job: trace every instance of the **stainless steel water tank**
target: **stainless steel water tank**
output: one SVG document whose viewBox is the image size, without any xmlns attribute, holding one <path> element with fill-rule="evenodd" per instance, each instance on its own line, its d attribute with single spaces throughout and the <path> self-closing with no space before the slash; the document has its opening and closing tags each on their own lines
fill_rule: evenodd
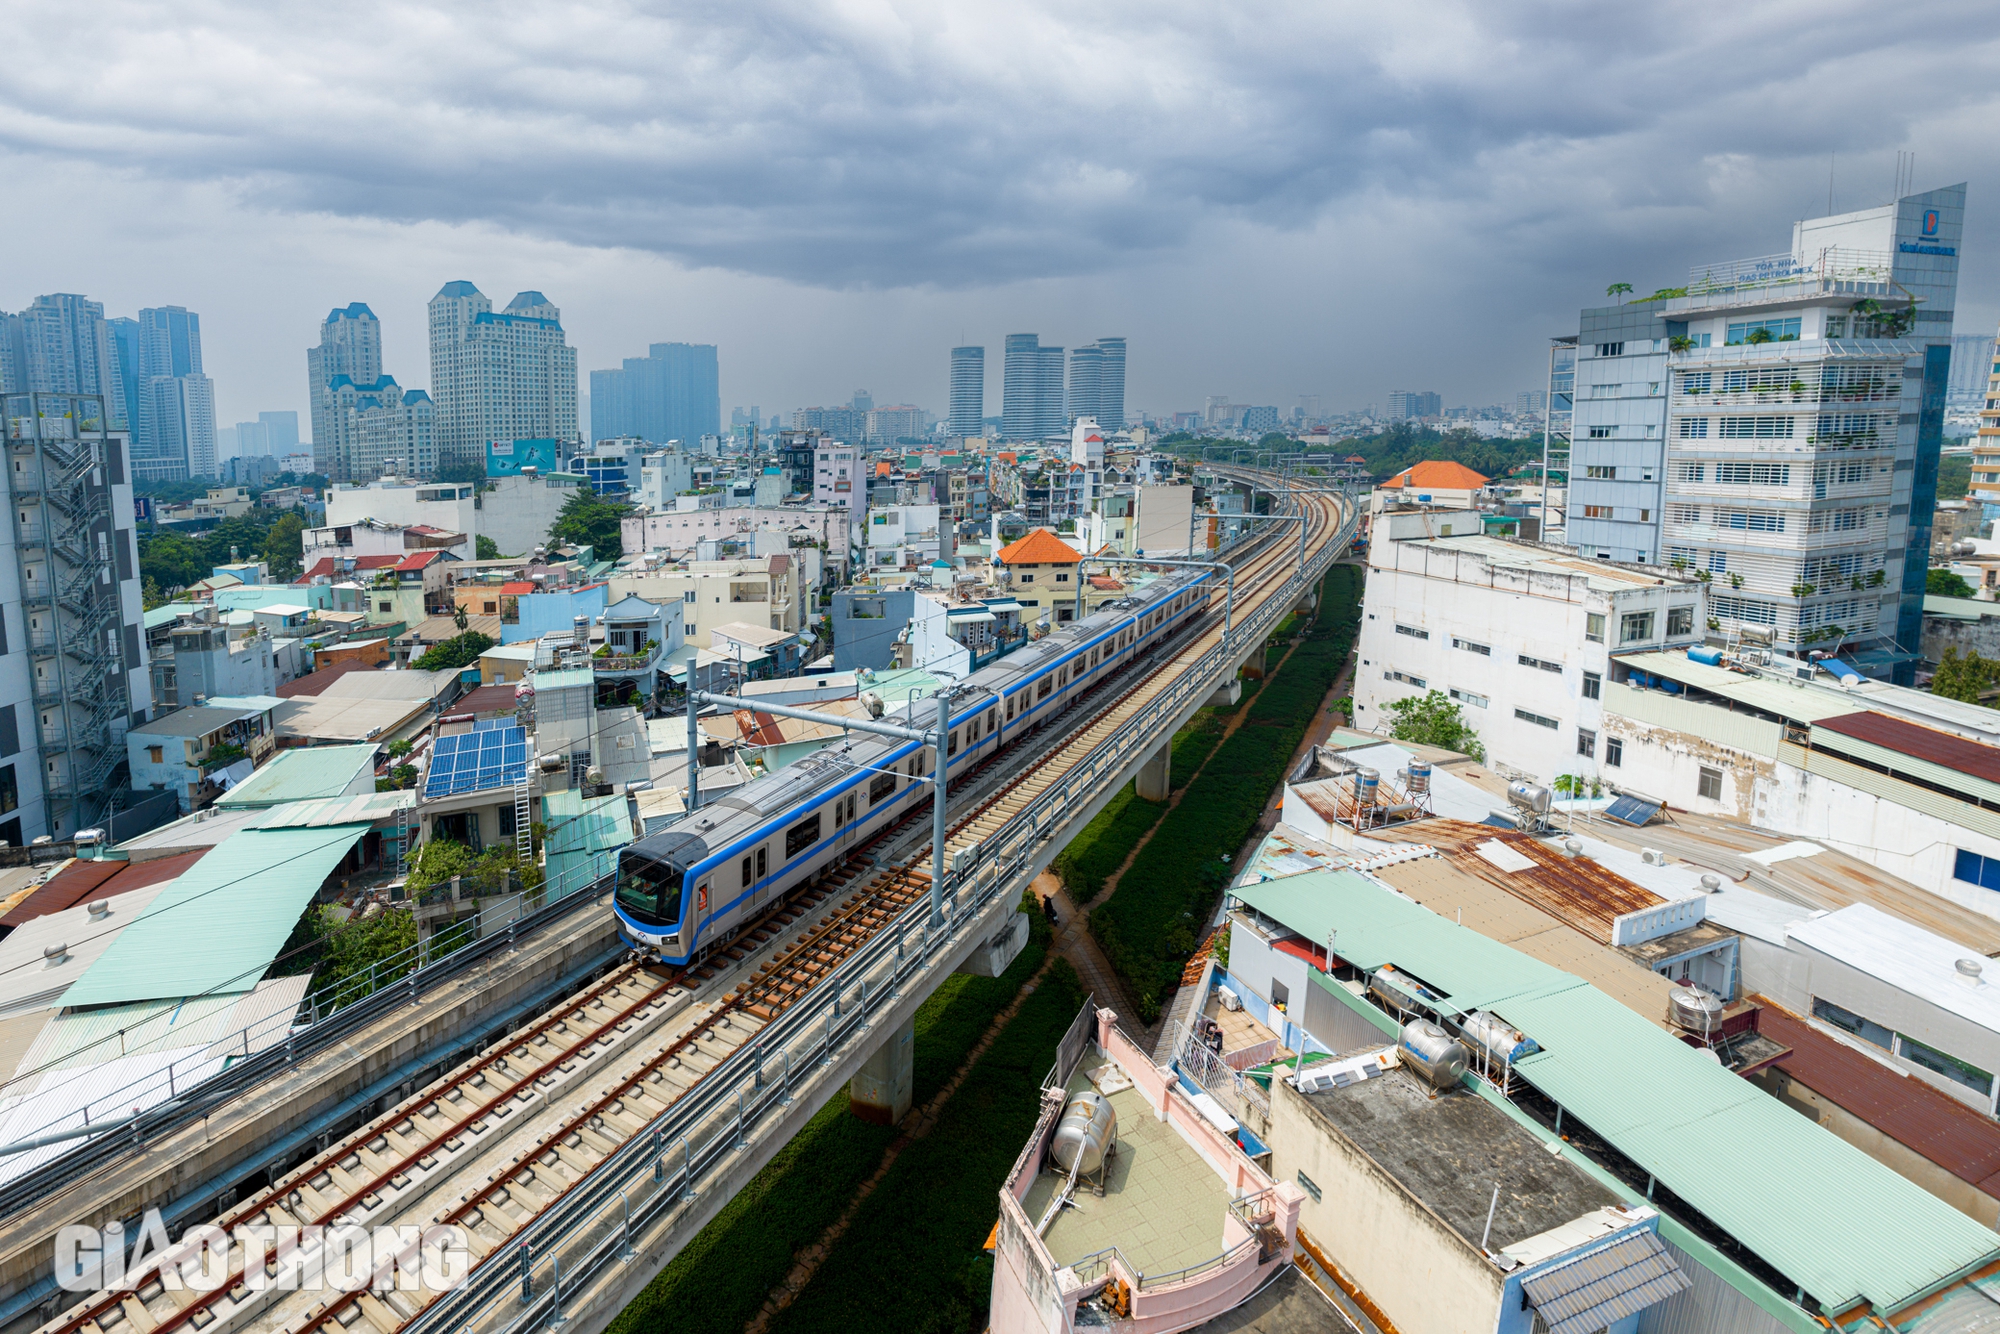
<svg viewBox="0 0 2000 1334">
<path fill-rule="evenodd" d="M 1417 1019 L 1406 1024 L 1401 1031 L 1397 1053 L 1403 1061 L 1435 1087 L 1445 1090 L 1456 1086 L 1467 1065 L 1466 1048 L 1437 1025 L 1427 1020 Z"/>
<path fill-rule="evenodd" d="M 1432 766 L 1428 761 L 1414 759 L 1409 763 L 1406 773 L 1407 790 L 1412 795 L 1425 793 L 1429 790 Z"/>
<path fill-rule="evenodd" d="M 1670 989 L 1668 999 L 1668 1017 L 1676 1026 L 1698 1034 L 1706 1035 L 1712 1032 L 1720 1021 L 1725 1007 L 1718 997 L 1697 986 L 1677 986 Z"/>
<path fill-rule="evenodd" d="M 1553 795 L 1549 787 L 1518 780 L 1509 783 L 1507 790 L 1508 800 L 1512 805 L 1539 815 L 1546 815 L 1551 809 Z"/>
<path fill-rule="evenodd" d="M 1108 1100 L 1096 1092 L 1087 1090 L 1071 1096 L 1050 1144 L 1050 1158 L 1065 1174 L 1076 1168 L 1080 1175 L 1095 1173 L 1102 1165 L 1108 1150 L 1115 1140 L 1116 1114 Z"/>
<path fill-rule="evenodd" d="M 1476 1011 L 1465 1019 L 1462 1026 L 1464 1038 L 1485 1048 L 1494 1058 L 1510 1062 L 1516 1061 L 1539 1050 L 1537 1043 L 1490 1012 Z"/>
<path fill-rule="evenodd" d="M 1379 772 L 1371 768 L 1360 768 L 1355 771 L 1355 798 L 1358 805 L 1373 805 L 1376 800 L 1380 778 Z"/>
</svg>

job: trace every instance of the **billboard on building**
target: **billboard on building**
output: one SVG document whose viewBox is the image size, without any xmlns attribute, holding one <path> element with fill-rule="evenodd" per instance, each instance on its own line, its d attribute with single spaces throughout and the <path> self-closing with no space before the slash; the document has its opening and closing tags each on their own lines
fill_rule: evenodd
<svg viewBox="0 0 2000 1334">
<path fill-rule="evenodd" d="M 532 467 L 544 475 L 558 471 L 558 441 L 552 438 L 487 441 L 486 450 L 487 477 L 518 475 L 524 467 Z"/>
</svg>

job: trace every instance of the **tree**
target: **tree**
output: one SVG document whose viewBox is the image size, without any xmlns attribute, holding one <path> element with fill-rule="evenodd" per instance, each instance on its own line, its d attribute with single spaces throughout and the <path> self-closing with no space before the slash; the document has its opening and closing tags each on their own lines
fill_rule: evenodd
<svg viewBox="0 0 2000 1334">
<path fill-rule="evenodd" d="M 1977 592 L 1974 586 L 1963 577 L 1947 569 L 1933 568 L 1927 571 L 1925 592 L 1930 595 L 1964 598 L 1973 598 Z"/>
<path fill-rule="evenodd" d="M 468 614 L 463 603 L 455 604 L 452 614 L 452 619 L 455 626 L 462 632 L 467 630 L 469 621 Z"/>
<path fill-rule="evenodd" d="M 1619 297 L 1622 305 L 1622 297 L 1632 292 L 1633 288 L 1632 284 L 1624 282 L 1618 282 L 1607 286 L 1606 295 Z"/>
<path fill-rule="evenodd" d="M 596 559 L 617 559 L 622 553 L 620 522 L 632 507 L 628 504 L 599 498 L 592 487 L 586 484 L 575 489 L 549 531 L 552 545 L 590 546 Z"/>
<path fill-rule="evenodd" d="M 475 538 L 475 559 L 480 561 L 504 559 L 497 545 L 496 541 L 488 536 L 478 534 Z"/>
<path fill-rule="evenodd" d="M 142 578 L 152 580 L 160 590 L 174 590 L 185 587 L 207 576 L 211 568 L 201 547 L 181 533 L 167 532 L 150 537 L 142 546 L 140 560 Z"/>
<path fill-rule="evenodd" d="M 1960 499 L 1966 496 L 1969 488 L 1971 459 L 1963 455 L 1942 458 L 1939 462 L 1937 489 L 1937 499 Z"/>
<path fill-rule="evenodd" d="M 481 654 L 494 645 L 494 640 L 481 632 L 466 632 L 432 647 L 419 657 L 414 665 L 419 670 L 433 671 L 463 668 L 477 662 Z"/>
<path fill-rule="evenodd" d="M 304 520 L 295 514 L 285 514 L 274 521 L 264 536 L 262 550 L 263 558 L 268 564 L 274 579 L 287 580 L 296 577 L 302 569 Z"/>
<path fill-rule="evenodd" d="M 1931 691 L 1934 695 L 1970 703 L 1980 703 L 1982 694 L 2000 684 L 2000 660 L 1983 659 L 1975 650 L 1960 657 L 1955 645 L 1945 649 L 1931 684 Z"/>
<path fill-rule="evenodd" d="M 1387 706 L 1387 710 L 1394 718 L 1391 729 L 1392 738 L 1436 747 L 1466 755 L 1483 762 L 1485 755 L 1483 744 L 1460 710 L 1443 692 L 1432 690 L 1423 695 L 1403 698 Z"/>
</svg>

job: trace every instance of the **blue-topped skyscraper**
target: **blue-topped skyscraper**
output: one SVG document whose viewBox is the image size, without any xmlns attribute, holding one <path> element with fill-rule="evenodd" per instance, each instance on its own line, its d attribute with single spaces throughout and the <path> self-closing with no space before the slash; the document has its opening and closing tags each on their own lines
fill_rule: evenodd
<svg viewBox="0 0 2000 1334">
<path fill-rule="evenodd" d="M 550 437 L 567 442 L 578 441 L 576 351 L 567 345 L 558 309 L 539 291 L 519 292 L 502 312 L 493 312 L 490 301 L 469 281 L 448 282 L 429 303 L 431 395 L 435 402 L 438 467 L 472 468 L 483 474 L 487 441 Z"/>
<path fill-rule="evenodd" d="M 961 437 L 976 437 L 984 434 L 984 388 L 985 350 L 983 346 L 962 346 L 951 349 L 950 362 L 948 429 L 949 435 Z"/>
<path fill-rule="evenodd" d="M 718 348 L 713 344 L 659 343 L 650 345 L 646 358 L 625 358 L 620 369 L 592 370 L 590 378 L 592 440 L 635 438 L 659 445 L 676 439 L 693 445 L 703 437 L 721 435 Z"/>
<path fill-rule="evenodd" d="M 1921 657 L 1922 614 L 1948 381 L 1965 185 L 1910 195 L 1878 208 L 1795 222 L 1790 252 L 1696 265 L 1684 283 L 1653 298 L 1582 310 L 1579 333 L 1557 349 L 1574 357 L 1574 399 L 1568 459 L 1551 459 L 1570 479 L 1566 515 L 1551 515 L 1550 536 L 1597 558 L 1675 565 L 1708 574 L 1710 613 L 1724 636 L 1749 636 L 1791 654 L 1826 651 L 1868 673 L 1908 684 Z M 1612 644 L 1633 651 L 1659 639 L 1666 627 L 1627 616 Z"/>
</svg>

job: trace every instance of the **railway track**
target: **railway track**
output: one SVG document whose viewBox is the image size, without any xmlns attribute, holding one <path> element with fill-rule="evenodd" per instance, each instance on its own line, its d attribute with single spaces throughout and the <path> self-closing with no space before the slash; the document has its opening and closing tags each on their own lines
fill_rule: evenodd
<svg viewBox="0 0 2000 1334">
<path fill-rule="evenodd" d="M 628 961 L 215 1219 L 219 1228 L 414 1227 L 400 1255 L 437 1259 L 438 1228 L 459 1228 L 476 1263 L 494 1260 L 548 1209 L 726 1060 L 749 1048 L 764 1079 L 759 1034 L 930 891 L 927 832 L 914 811 L 692 969 L 669 974 Z M 131 1288 L 86 1299 L 41 1328 L 45 1334 L 229 1334 L 250 1330 L 305 1334 L 395 1334 L 420 1314 L 436 1292 L 400 1288 L 378 1268 L 374 1281 L 348 1293 L 264 1287 L 237 1268 L 210 1290 L 164 1282 L 161 1275 L 189 1252 L 185 1241 L 154 1257 Z M 1224 629 L 1211 615 L 1178 641 L 1070 707 L 1094 716 L 1049 750 L 1009 749 L 980 767 L 952 794 L 969 802 L 947 832 L 946 856 L 974 848 L 1002 827 L 1220 640 Z M 1281 589 L 1292 568 L 1290 541 L 1267 539 L 1238 576 L 1244 614 Z M 327 1262 L 326 1241 L 310 1232 L 280 1232 L 265 1261 L 266 1275 Z M 1317 533 L 1333 522 L 1331 505 L 1315 504 Z M 770 1071 L 789 1097 L 794 1071 Z M 656 1161 L 664 1162 L 671 1146 L 655 1144 Z"/>
</svg>

